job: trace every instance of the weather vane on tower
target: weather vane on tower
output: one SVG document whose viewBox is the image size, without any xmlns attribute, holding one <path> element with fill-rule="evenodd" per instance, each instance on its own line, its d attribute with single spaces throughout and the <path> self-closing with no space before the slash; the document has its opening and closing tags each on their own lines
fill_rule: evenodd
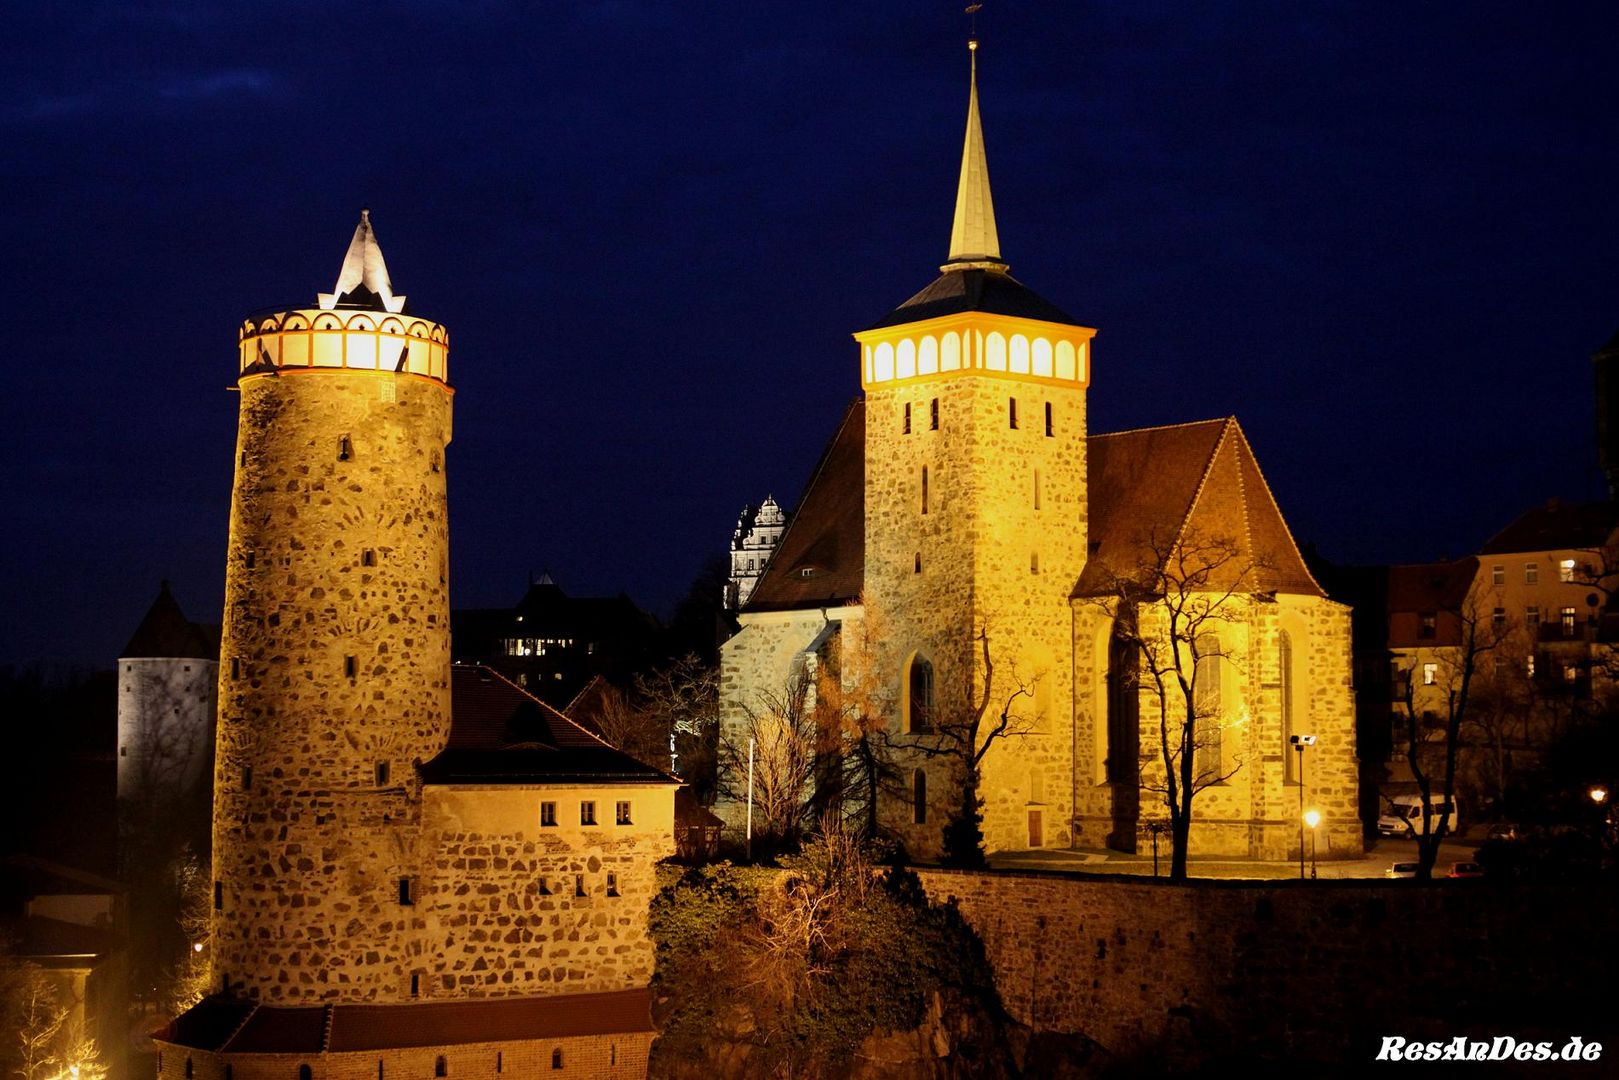
<svg viewBox="0 0 1619 1080">
<path fill-rule="evenodd" d="M 977 47 L 977 37 L 976 24 L 977 14 L 983 8 L 983 3 L 971 3 L 966 6 L 965 12 L 970 17 L 969 40 L 969 49 L 975 51 Z"/>
</svg>

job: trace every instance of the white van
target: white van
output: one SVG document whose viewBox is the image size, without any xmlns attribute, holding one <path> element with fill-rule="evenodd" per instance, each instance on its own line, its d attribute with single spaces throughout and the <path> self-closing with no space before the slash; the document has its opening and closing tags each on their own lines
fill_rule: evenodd
<svg viewBox="0 0 1619 1080">
<path fill-rule="evenodd" d="M 1423 834 L 1422 798 L 1419 794 L 1396 795 L 1389 800 L 1391 805 L 1377 821 L 1379 835 L 1410 840 Z M 1447 836 L 1455 836 L 1460 827 L 1460 799 L 1455 797 L 1447 804 L 1441 794 L 1431 794 L 1428 801 L 1431 809 L 1430 832 L 1437 835 L 1443 825 Z"/>
</svg>

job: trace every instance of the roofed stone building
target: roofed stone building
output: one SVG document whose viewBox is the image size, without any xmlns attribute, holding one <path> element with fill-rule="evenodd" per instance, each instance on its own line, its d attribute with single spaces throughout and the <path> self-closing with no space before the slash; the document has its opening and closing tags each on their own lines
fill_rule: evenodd
<svg viewBox="0 0 1619 1080">
<path fill-rule="evenodd" d="M 855 336 L 863 397 L 848 408 L 722 655 L 722 731 L 733 746 L 747 743 L 751 713 L 797 671 L 830 663 L 846 674 L 848 649 L 864 649 L 904 794 L 886 793 L 879 819 L 917 854 L 939 852 L 942 826 L 959 797 L 950 759 L 922 752 L 938 743 L 935 722 L 964 714 L 987 688 L 997 713 L 1015 688 L 1016 736 L 995 742 L 981 768 L 985 839 L 990 850 L 1106 845 L 1133 851 L 1152 820 L 1164 818 L 1154 699 L 1115 632 L 1116 590 L 1167 554 L 1152 541 L 1220 543 L 1244 573 L 1238 582 L 1211 581 L 1237 593 L 1211 632 L 1199 699 L 1199 774 L 1225 777 L 1196 795 L 1192 851 L 1275 857 L 1298 852 L 1301 785 L 1291 735 L 1314 734 L 1306 801 L 1324 814 L 1318 848 L 1334 855 L 1360 852 L 1348 608 L 1327 599 L 1306 568 L 1240 425 L 1232 418 L 1098 435 L 1087 430 L 1095 332 L 1011 276 L 1001 252 L 989 185 L 974 67 L 949 257 L 934 282 Z M 746 818 L 744 778 L 735 775 L 721 809 L 735 828 Z M 1156 617 L 1150 597 L 1142 606 L 1144 624 Z"/>
<path fill-rule="evenodd" d="M 725 607 L 733 611 L 746 604 L 765 569 L 786 527 L 790 516 L 768 495 L 760 505 L 744 507 L 734 528 L 730 551 L 731 569 L 725 597 Z"/>
<path fill-rule="evenodd" d="M 445 327 L 411 313 L 393 289 L 367 214 L 362 213 L 336 287 L 311 307 L 251 318 L 240 327 L 240 413 L 221 649 L 214 799 L 211 955 L 215 993 L 159 1035 L 161 1080 L 536 1074 L 542 1070 L 611 1077 L 644 1075 L 653 1032 L 646 997 L 654 955 L 646 924 L 656 860 L 674 852 L 674 777 L 629 758 L 487 667 L 451 666 L 445 458 L 452 421 Z"/>
</svg>

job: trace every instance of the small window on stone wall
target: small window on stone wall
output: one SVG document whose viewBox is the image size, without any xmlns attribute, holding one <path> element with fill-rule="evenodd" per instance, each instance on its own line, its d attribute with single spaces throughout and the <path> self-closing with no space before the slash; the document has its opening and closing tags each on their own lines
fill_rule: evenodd
<svg viewBox="0 0 1619 1080">
<path fill-rule="evenodd" d="M 299 1080 L 312 1080 L 312 1068 L 307 1064 L 300 1064 L 298 1071 Z"/>
<path fill-rule="evenodd" d="M 347 434 L 339 437 L 338 446 L 338 452 L 337 457 L 339 461 L 346 461 L 351 460 L 353 453 L 351 439 Z"/>
<path fill-rule="evenodd" d="M 903 407 L 903 422 L 902 433 L 907 434 L 911 433 L 911 421 L 912 407 L 910 403 L 906 403 Z"/>
<path fill-rule="evenodd" d="M 616 897 L 619 895 L 617 883 L 617 874 L 611 872 L 607 874 L 606 883 L 606 894 L 611 897 Z"/>
<path fill-rule="evenodd" d="M 385 1072 L 383 1059 L 379 1059 L 377 1065 L 377 1080 L 385 1080 Z"/>
<path fill-rule="evenodd" d="M 233 680 L 240 679 L 241 666 L 239 658 L 233 657 L 230 662 L 230 675 Z"/>
<path fill-rule="evenodd" d="M 420 996 L 420 974 L 412 973 L 410 983 L 410 996 L 414 998 Z"/>
<path fill-rule="evenodd" d="M 913 572 L 919 574 L 922 572 L 922 566 L 920 553 L 916 551 L 914 558 L 914 568 Z"/>
<path fill-rule="evenodd" d="M 435 1077 L 448 1077 L 447 1060 L 445 1056 L 440 1055 L 435 1059 L 434 1074 Z"/>
<path fill-rule="evenodd" d="M 617 1065 L 616 1043 L 610 1044 L 610 1054 L 609 1065 Z"/>
<path fill-rule="evenodd" d="M 252 786 L 253 773 L 251 767 L 244 767 L 242 770 L 242 787 L 244 791 L 251 790 Z"/>
<path fill-rule="evenodd" d="M 188 1056 L 185 1063 L 184 1072 L 184 1077 L 191 1078 L 194 1074 L 194 1068 L 193 1059 Z"/>
<path fill-rule="evenodd" d="M 357 674 L 357 661 L 355 656 L 350 655 L 344 657 L 344 676 L 350 678 L 355 678 Z"/>
<path fill-rule="evenodd" d="M 546 896 L 552 895 L 552 891 L 548 878 L 542 875 L 537 882 L 537 888 L 539 895 Z"/>
<path fill-rule="evenodd" d="M 389 783 L 390 777 L 390 763 L 385 761 L 375 763 L 375 780 L 376 786 L 381 787 L 385 786 Z"/>
<path fill-rule="evenodd" d="M 398 902 L 402 905 L 412 905 L 414 901 L 412 882 L 411 878 L 407 877 L 400 877 L 398 880 Z"/>
<path fill-rule="evenodd" d="M 552 1051 L 551 1060 L 551 1068 L 554 1070 L 559 1070 L 563 1068 L 563 1052 L 561 1048 L 557 1048 Z"/>
<path fill-rule="evenodd" d="M 497 1051 L 496 1070 L 497 1073 L 503 1073 L 503 1053 Z"/>
<path fill-rule="evenodd" d="M 256 553 L 251 550 L 245 552 L 244 557 L 244 564 L 246 569 L 253 569 L 256 564 Z"/>
<path fill-rule="evenodd" d="M 595 826 L 597 823 L 596 812 L 596 805 L 594 801 L 582 801 L 580 805 L 580 823 L 584 826 Z"/>
<path fill-rule="evenodd" d="M 224 1067 L 224 1073 L 223 1080 L 234 1080 L 233 1066 L 228 1062 Z"/>
<path fill-rule="evenodd" d="M 631 805 L 630 801 L 624 800 L 616 802 L 616 824 L 621 825 L 632 825 L 631 812 Z"/>
<path fill-rule="evenodd" d="M 585 887 L 583 874 L 575 874 L 575 897 L 583 897 L 587 895 Z"/>
<path fill-rule="evenodd" d="M 558 805 L 553 801 L 542 801 L 540 805 L 540 823 L 542 827 L 555 827 L 557 823 L 556 809 Z"/>
<path fill-rule="evenodd" d="M 361 562 L 363 567 L 374 567 L 377 563 L 376 554 L 374 549 L 363 549 Z"/>
</svg>

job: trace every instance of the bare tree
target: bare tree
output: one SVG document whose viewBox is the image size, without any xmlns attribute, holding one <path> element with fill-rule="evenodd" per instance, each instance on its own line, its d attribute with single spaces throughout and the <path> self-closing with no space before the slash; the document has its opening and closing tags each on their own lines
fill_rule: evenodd
<svg viewBox="0 0 1619 1080">
<path fill-rule="evenodd" d="M 1484 608 L 1485 601 L 1475 592 L 1443 615 L 1456 641 L 1420 651 L 1404 663 L 1396 661 L 1398 705 L 1405 715 L 1397 718 L 1396 746 L 1402 750 L 1419 791 L 1421 803 L 1421 829 L 1415 833 L 1418 849 L 1418 879 L 1430 879 L 1441 843 L 1456 814 L 1434 814 L 1433 797 L 1437 773 L 1441 806 L 1453 808 L 1461 733 L 1479 707 L 1475 696 L 1484 660 L 1498 652 L 1509 639 L 1509 624 Z"/>
<path fill-rule="evenodd" d="M 60 1034 L 70 1009 L 61 1002 L 56 984 L 42 969 L 31 963 L 10 961 L 5 972 L 6 995 L 5 1026 L 6 1057 L 11 1063 L 11 1071 L 22 1080 L 43 1080 L 50 1066 L 56 1061 Z"/>
<path fill-rule="evenodd" d="M 910 732 L 903 736 L 889 736 L 890 744 L 931 759 L 943 758 L 952 765 L 951 781 L 956 800 L 943 829 L 944 860 L 949 865 L 973 868 L 986 867 L 982 828 L 982 803 L 979 792 L 982 765 L 991 748 L 999 742 L 1025 736 L 1035 729 L 1031 717 L 1013 710 L 1021 697 L 1033 698 L 1033 684 L 1011 673 L 1009 689 L 1000 690 L 995 683 L 996 670 L 987 626 L 980 626 L 971 643 L 979 654 L 979 664 L 963 663 L 964 696 L 956 706 L 935 707 L 925 730 Z"/>
<path fill-rule="evenodd" d="M 722 771 L 730 797 L 751 806 L 753 832 L 766 852 L 796 848 L 815 818 L 817 767 L 830 743 L 819 721 L 814 694 L 815 675 L 803 664 L 797 664 L 781 689 L 760 691 L 753 701 L 744 705 L 745 722 L 732 737 L 722 740 L 720 748 Z"/>
<path fill-rule="evenodd" d="M 1244 766 L 1241 753 L 1226 754 L 1217 680 L 1222 666 L 1229 661 L 1221 644 L 1221 627 L 1240 618 L 1256 592 L 1260 563 L 1245 556 L 1236 541 L 1186 531 L 1173 535 L 1151 532 L 1140 542 L 1141 565 L 1115 577 L 1098 601 L 1113 621 L 1115 637 L 1136 656 L 1138 685 L 1152 700 L 1156 717 L 1155 738 L 1143 749 L 1139 785 L 1161 795 L 1168 817 L 1172 845 L 1170 879 L 1185 880 L 1195 795 L 1229 779 Z"/>
<path fill-rule="evenodd" d="M 718 670 L 691 653 L 670 663 L 637 675 L 628 691 L 607 685 L 584 718 L 596 724 L 605 740 L 639 760 L 669 768 L 702 792 L 713 791 L 718 714 Z"/>
</svg>

